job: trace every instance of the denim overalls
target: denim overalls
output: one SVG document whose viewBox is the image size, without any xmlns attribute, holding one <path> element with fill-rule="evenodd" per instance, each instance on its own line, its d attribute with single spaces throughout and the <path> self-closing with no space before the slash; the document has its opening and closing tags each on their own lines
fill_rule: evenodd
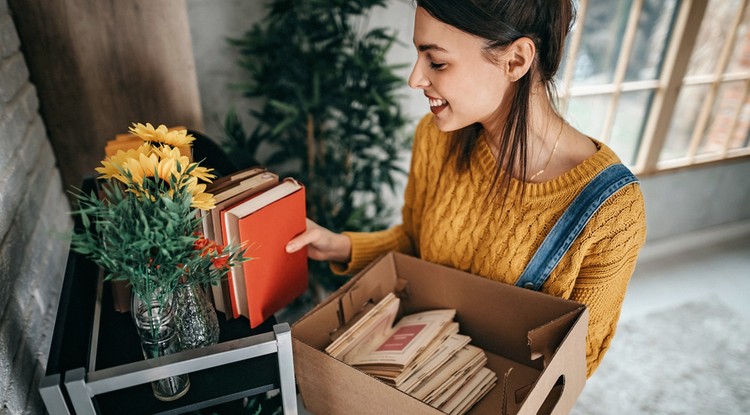
<svg viewBox="0 0 750 415">
<path fill-rule="evenodd" d="M 538 291 L 594 214 L 606 200 L 627 184 L 639 181 L 628 168 L 618 163 L 607 167 L 591 180 L 569 206 L 553 227 L 542 243 L 517 281 L 516 286 L 532 289 Z"/>
</svg>

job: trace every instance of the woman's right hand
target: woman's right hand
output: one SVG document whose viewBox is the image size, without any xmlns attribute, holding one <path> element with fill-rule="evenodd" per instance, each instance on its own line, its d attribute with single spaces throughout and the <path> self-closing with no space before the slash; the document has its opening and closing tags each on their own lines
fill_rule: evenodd
<svg viewBox="0 0 750 415">
<path fill-rule="evenodd" d="M 306 231 L 292 239 L 286 246 L 286 250 L 289 254 L 295 252 L 307 245 L 309 258 L 320 261 L 330 261 L 342 263 L 348 263 L 351 258 L 351 241 L 349 237 L 343 234 L 335 233 L 321 226 L 307 218 L 307 224 Z"/>
</svg>

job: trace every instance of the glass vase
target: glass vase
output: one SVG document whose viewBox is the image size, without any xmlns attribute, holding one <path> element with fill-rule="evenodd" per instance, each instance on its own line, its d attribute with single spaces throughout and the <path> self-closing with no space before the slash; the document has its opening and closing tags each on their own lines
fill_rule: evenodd
<svg viewBox="0 0 750 415">
<path fill-rule="evenodd" d="M 141 341 L 141 347 L 145 359 L 153 358 L 179 352 L 179 340 L 177 334 L 172 295 L 160 295 L 157 291 L 146 300 L 135 294 L 132 295 L 131 313 Z M 156 398 L 163 401 L 173 401 L 183 396 L 188 390 L 190 386 L 189 376 L 186 374 L 151 381 L 153 394 Z"/>
<path fill-rule="evenodd" d="M 183 350 L 191 349 L 216 344 L 219 339 L 219 326 L 217 314 L 203 286 L 199 283 L 182 283 L 177 286 L 175 294 L 175 307 L 177 331 L 181 348 Z"/>
</svg>

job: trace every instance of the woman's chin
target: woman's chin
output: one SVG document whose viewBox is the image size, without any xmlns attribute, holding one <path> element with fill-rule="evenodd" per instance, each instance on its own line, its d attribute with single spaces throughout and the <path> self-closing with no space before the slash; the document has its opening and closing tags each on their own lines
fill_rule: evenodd
<svg viewBox="0 0 750 415">
<path fill-rule="evenodd" d="M 438 129 L 444 132 L 450 132 L 458 130 L 466 126 L 468 124 L 463 124 L 456 122 L 455 118 L 450 116 L 449 111 L 442 111 L 441 113 L 435 114 L 434 118 L 434 122 Z"/>
</svg>

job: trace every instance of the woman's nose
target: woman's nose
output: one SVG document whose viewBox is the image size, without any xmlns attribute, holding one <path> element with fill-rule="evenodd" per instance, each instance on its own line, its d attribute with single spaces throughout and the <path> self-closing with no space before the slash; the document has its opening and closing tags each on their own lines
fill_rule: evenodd
<svg viewBox="0 0 750 415">
<path fill-rule="evenodd" d="M 418 89 L 423 89 L 427 87 L 430 83 L 424 73 L 420 68 L 420 64 L 419 59 L 415 64 L 410 75 L 408 80 L 408 84 L 411 88 Z"/>
</svg>

